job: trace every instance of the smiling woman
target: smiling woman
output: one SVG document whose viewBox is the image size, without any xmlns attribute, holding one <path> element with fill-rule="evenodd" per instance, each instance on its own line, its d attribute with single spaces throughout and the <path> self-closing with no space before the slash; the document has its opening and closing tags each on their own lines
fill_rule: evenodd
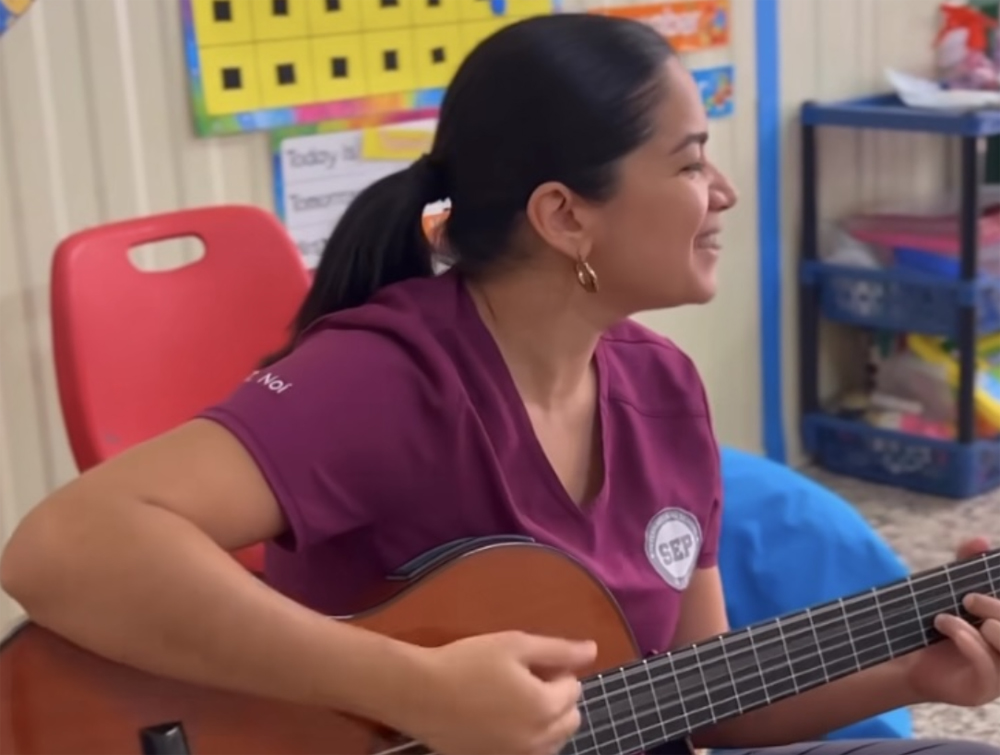
<svg viewBox="0 0 1000 755">
<path fill-rule="evenodd" d="M 442 753 L 556 753 L 579 732 L 574 752 L 623 754 L 668 732 L 693 735 L 700 746 L 758 746 L 804 739 L 915 695 L 908 666 L 889 663 L 720 723 L 708 716 L 714 700 L 660 662 L 657 678 L 677 685 L 672 714 L 662 714 L 658 697 L 629 698 L 631 682 L 612 699 L 614 678 L 576 679 L 599 659 L 624 675 L 611 635 L 625 636 L 638 657 L 686 645 L 701 684 L 700 642 L 727 630 L 718 558 L 721 499 L 718 452 L 702 383 L 692 361 L 673 343 L 633 322 L 634 312 L 704 303 L 715 296 L 720 226 L 737 193 L 711 160 L 706 115 L 696 83 L 661 36 L 642 24 L 595 15 L 565 14 L 515 23 L 487 39 L 465 59 L 445 97 L 433 146 L 424 158 L 370 186 L 352 202 L 330 239 L 285 351 L 198 419 L 105 462 L 50 496 L 25 518 L 2 556 L 2 583 L 38 623 L 96 655 L 155 674 L 280 702 L 332 709 L 388 726 Z M 548 546 L 505 567 L 487 547 L 482 577 L 436 593 L 412 635 L 331 619 L 367 607 L 387 576 L 422 575 L 455 544 L 513 536 Z M 941 654 L 923 656 L 925 673 L 946 661 L 967 676 L 962 705 L 986 697 L 993 679 L 983 636 L 958 619 L 942 628 L 957 640 Z M 266 585 L 243 571 L 227 553 L 260 540 L 268 541 Z M 463 637 L 476 598 L 508 605 L 488 632 Z M 444 197 L 452 202 L 436 249 L 424 235 L 423 208 Z M 301 708 L 283 708 L 269 741 L 301 735 Z M 569 563 L 589 571 L 582 591 L 559 589 Z M 571 625 L 548 622 L 566 600 L 588 616 Z M 734 677 L 735 700 L 760 698 L 760 687 Z M 432 265 L 439 251 L 455 262 L 438 276 Z M 971 605 L 980 617 L 1000 607 L 989 600 Z M 611 595 L 622 614 L 600 610 Z M 271 715 L 242 717 L 264 727 Z M 730 662 L 716 652 L 712 671 Z"/>
</svg>

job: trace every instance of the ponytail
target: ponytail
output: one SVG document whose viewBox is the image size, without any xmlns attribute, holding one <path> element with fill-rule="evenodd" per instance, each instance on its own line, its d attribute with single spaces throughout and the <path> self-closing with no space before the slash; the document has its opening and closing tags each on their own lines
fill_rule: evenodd
<svg viewBox="0 0 1000 755">
<path fill-rule="evenodd" d="M 431 276 L 433 272 L 431 246 L 423 230 L 423 215 L 425 206 L 447 196 L 442 166 L 425 154 L 407 169 L 386 176 L 363 190 L 350 204 L 327 241 L 310 289 L 293 322 L 290 341 L 283 350 L 263 361 L 265 366 L 287 355 L 303 332 L 318 319 L 335 312 L 364 304 L 381 288 L 410 278 Z"/>
</svg>

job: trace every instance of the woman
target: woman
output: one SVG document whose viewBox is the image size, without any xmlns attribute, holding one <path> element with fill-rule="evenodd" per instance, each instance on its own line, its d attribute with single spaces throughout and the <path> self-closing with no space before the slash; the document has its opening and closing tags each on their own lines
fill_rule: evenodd
<svg viewBox="0 0 1000 755">
<path fill-rule="evenodd" d="M 493 36 L 469 55 L 446 95 L 432 152 L 409 169 L 379 181 L 356 199 L 332 235 L 287 351 L 204 415 L 97 468 L 55 493 L 26 516 L 2 557 L 3 584 L 37 622 L 104 656 L 160 674 L 333 708 L 382 722 L 446 753 L 555 753 L 578 726 L 576 671 L 594 659 L 594 645 L 520 634 L 489 635 L 425 650 L 322 617 L 348 610 L 373 583 L 421 552 L 463 536 L 520 533 L 573 553 L 613 589 L 646 653 L 689 643 L 727 630 L 716 556 L 721 509 L 717 452 L 704 392 L 692 362 L 671 343 L 628 320 L 633 312 L 707 302 L 715 292 L 722 215 L 736 204 L 735 190 L 706 157 L 707 121 L 697 86 L 660 36 L 642 25 L 595 16 L 567 15 L 523 21 Z M 697 736 L 698 745 L 745 747 L 799 742 L 888 708 L 929 700 L 976 706 L 997 696 L 1000 685 L 1000 602 L 978 597 L 969 608 L 990 620 L 980 633 L 953 616 L 939 620 L 947 643 L 722 724 Z M 433 253 L 420 230 L 423 207 L 445 196 L 453 201 L 444 241 L 455 267 L 435 278 Z M 239 567 L 226 552 L 267 539 L 269 590 Z M 685 528 L 689 547 L 666 557 L 653 545 L 669 526 Z M 995 753 L 983 745 L 938 743 L 938 752 Z M 807 746 L 813 754 L 846 752 L 843 745 Z M 909 753 L 907 743 L 870 752 Z"/>
</svg>

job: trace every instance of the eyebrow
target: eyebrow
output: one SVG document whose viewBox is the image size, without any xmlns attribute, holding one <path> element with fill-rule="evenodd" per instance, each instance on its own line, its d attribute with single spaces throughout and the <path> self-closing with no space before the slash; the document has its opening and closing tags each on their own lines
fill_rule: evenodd
<svg viewBox="0 0 1000 755">
<path fill-rule="evenodd" d="M 671 154 L 676 154 L 692 144 L 703 146 L 707 143 L 709 137 L 707 132 L 699 132 L 697 133 L 691 133 L 686 136 L 672 149 Z"/>
</svg>

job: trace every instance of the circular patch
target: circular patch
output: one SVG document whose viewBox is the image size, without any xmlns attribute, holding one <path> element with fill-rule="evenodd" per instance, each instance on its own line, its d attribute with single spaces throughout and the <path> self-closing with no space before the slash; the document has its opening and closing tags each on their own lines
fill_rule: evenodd
<svg viewBox="0 0 1000 755">
<path fill-rule="evenodd" d="M 668 508 L 658 513 L 647 525 L 645 543 L 646 555 L 652 565 L 665 581 L 677 590 L 686 589 L 694 572 L 702 541 L 702 534 L 699 522 L 691 513 L 679 508 Z"/>
</svg>

